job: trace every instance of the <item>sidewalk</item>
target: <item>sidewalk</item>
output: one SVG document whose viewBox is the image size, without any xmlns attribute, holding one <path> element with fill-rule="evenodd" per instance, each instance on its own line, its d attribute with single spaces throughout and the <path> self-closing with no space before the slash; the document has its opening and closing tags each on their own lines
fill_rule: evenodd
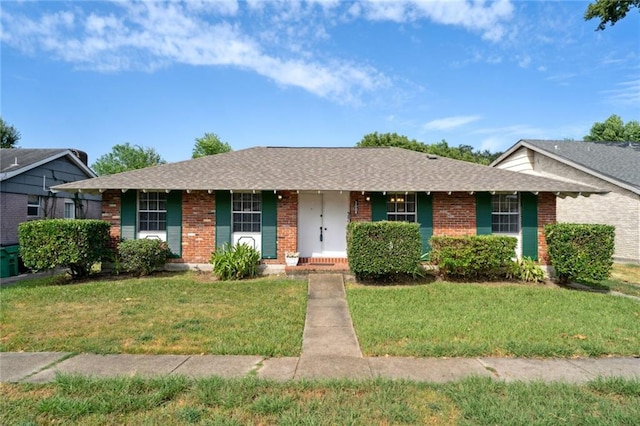
<svg viewBox="0 0 640 426">
<path fill-rule="evenodd" d="M 510 358 L 433 358 L 363 357 L 353 327 L 346 300 L 342 276 L 338 274 L 324 274 L 309 276 L 308 302 L 301 357 L 267 358 L 259 356 L 173 355 L 106 355 L 84 354 L 74 355 L 62 352 L 24 353 L 0 353 L 0 382 L 42 383 L 52 381 L 57 372 L 102 377 L 142 375 L 147 377 L 173 374 L 197 378 L 210 376 L 239 377 L 254 374 L 265 379 L 282 380 L 343 378 L 358 379 L 383 378 L 435 382 L 455 381 L 473 375 L 508 381 L 562 381 L 572 383 L 582 383 L 600 377 L 620 377 L 640 379 L 640 358 L 627 357 L 592 359 L 532 359 Z"/>
</svg>

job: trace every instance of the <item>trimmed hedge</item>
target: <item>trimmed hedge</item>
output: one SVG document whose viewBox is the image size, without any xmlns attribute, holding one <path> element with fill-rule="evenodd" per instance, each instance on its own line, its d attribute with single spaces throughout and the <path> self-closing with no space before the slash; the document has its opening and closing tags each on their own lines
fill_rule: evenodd
<svg viewBox="0 0 640 426">
<path fill-rule="evenodd" d="M 601 281 L 607 279 L 611 273 L 613 262 L 615 227 L 610 225 L 590 224 L 555 223 L 545 226 L 545 235 L 550 259 L 560 282 L 567 282 L 575 280 L 586 280 Z"/>
<path fill-rule="evenodd" d="M 68 268 L 74 279 L 88 276 L 94 263 L 101 261 L 104 255 L 108 254 L 109 234 L 110 224 L 106 221 L 81 219 L 76 220 L 62 219 L 46 219 L 24 222 L 19 224 L 19 236 L 20 252 L 25 266 L 36 271 L 52 269 L 57 267 Z"/>
<path fill-rule="evenodd" d="M 352 272 L 358 279 L 371 280 L 388 280 L 400 276 L 413 275 L 411 276 L 421 275 L 420 260 L 422 252 L 422 246 L 419 225 L 415 223 L 383 221 L 376 222 L 352 222 L 347 225 L 347 247 L 349 266 Z"/>
<path fill-rule="evenodd" d="M 460 279 L 494 279 L 506 276 L 513 263 L 512 259 L 515 255 L 517 240 L 513 237 L 493 235 L 451 237 L 445 236 L 435 236 L 430 239 L 432 250 L 430 254 L 430 260 L 436 265 L 443 276 Z"/>
<path fill-rule="evenodd" d="M 170 253 L 168 246 L 165 242 L 157 239 L 139 239 L 135 240 L 124 240 L 118 244 L 119 267 L 123 270 L 138 276 L 150 275 L 154 270 L 163 266 Z"/>
</svg>

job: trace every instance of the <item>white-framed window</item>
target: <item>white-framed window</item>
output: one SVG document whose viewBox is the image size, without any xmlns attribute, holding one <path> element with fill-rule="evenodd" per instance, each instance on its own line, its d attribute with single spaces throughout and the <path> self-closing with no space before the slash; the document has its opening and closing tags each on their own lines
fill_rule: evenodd
<svg viewBox="0 0 640 426">
<path fill-rule="evenodd" d="M 28 195 L 27 206 L 27 216 L 32 217 L 39 217 L 40 215 L 41 204 L 41 200 L 40 196 L 36 195 Z"/>
<path fill-rule="evenodd" d="M 138 221 L 139 231 L 166 231 L 166 218 L 167 194 L 164 192 L 139 192 L 138 205 Z"/>
<path fill-rule="evenodd" d="M 232 206 L 233 232 L 261 232 L 261 193 L 232 193 Z"/>
<path fill-rule="evenodd" d="M 520 202 L 518 194 L 495 194 L 492 199 L 492 232 L 499 234 L 518 234 L 520 231 Z"/>
<path fill-rule="evenodd" d="M 410 193 L 406 194 L 402 193 L 387 193 L 387 220 L 392 221 L 397 221 L 416 222 L 416 197 L 415 193 Z"/>
<path fill-rule="evenodd" d="M 76 210 L 74 201 L 70 199 L 65 199 L 64 206 L 64 218 L 67 219 L 75 219 L 75 212 Z"/>
</svg>

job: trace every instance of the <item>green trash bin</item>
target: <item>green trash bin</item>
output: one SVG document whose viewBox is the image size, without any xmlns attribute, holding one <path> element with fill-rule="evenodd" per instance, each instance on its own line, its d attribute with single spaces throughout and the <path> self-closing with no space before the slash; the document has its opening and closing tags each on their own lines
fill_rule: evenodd
<svg viewBox="0 0 640 426">
<path fill-rule="evenodd" d="M 12 246 L 8 246 L 0 247 L 0 278 L 4 278 L 18 275 L 18 270 L 19 264 L 18 260 L 19 252 L 19 245 L 14 245 Z"/>
</svg>

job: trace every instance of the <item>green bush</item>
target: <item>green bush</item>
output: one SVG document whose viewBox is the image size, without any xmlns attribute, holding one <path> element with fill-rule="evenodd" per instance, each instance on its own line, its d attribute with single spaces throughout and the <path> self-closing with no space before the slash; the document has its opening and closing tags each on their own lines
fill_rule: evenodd
<svg viewBox="0 0 640 426">
<path fill-rule="evenodd" d="M 516 238 L 496 235 L 483 235 L 481 236 L 467 236 L 459 237 L 435 236 L 430 239 L 432 250 L 430 254 L 430 259 L 438 268 L 441 274 L 446 277 L 460 279 L 494 279 L 506 276 L 512 263 L 512 259 L 515 255 L 515 250 L 517 242 Z"/>
<path fill-rule="evenodd" d="M 350 222 L 347 228 L 347 248 L 350 271 L 359 279 L 370 280 L 388 280 L 409 275 L 415 276 L 421 275 L 420 260 L 422 247 L 418 224 L 403 222 L 378 221 L 380 222 Z"/>
<path fill-rule="evenodd" d="M 516 279 L 525 282 L 539 283 L 544 281 L 544 272 L 541 267 L 537 265 L 535 261 L 528 257 L 525 257 L 517 260 L 513 263 L 507 273 L 507 278 L 512 279 Z"/>
<path fill-rule="evenodd" d="M 94 263 L 99 262 L 108 253 L 109 235 L 110 224 L 100 220 L 90 220 L 46 219 L 24 222 L 19 225 L 19 240 L 21 256 L 26 267 L 38 271 L 52 269 L 57 267 L 68 268 L 72 277 L 75 279 L 88 276 Z"/>
<path fill-rule="evenodd" d="M 545 226 L 545 235 L 550 259 L 560 282 L 566 282 L 577 280 L 602 281 L 609 277 L 612 269 L 614 248 L 615 227 L 610 225 L 586 224 L 557 223 Z"/>
<path fill-rule="evenodd" d="M 226 244 L 213 253 L 210 261 L 213 265 L 213 272 L 220 280 L 231 280 L 247 278 L 251 278 L 258 275 L 258 266 L 260 259 L 260 254 L 256 249 L 244 243 L 233 246 Z"/>
<path fill-rule="evenodd" d="M 119 267 L 123 270 L 138 276 L 150 275 L 154 270 L 163 266 L 170 253 L 167 244 L 163 241 L 156 239 L 138 239 L 136 240 L 125 240 L 119 243 L 118 248 Z"/>
</svg>

